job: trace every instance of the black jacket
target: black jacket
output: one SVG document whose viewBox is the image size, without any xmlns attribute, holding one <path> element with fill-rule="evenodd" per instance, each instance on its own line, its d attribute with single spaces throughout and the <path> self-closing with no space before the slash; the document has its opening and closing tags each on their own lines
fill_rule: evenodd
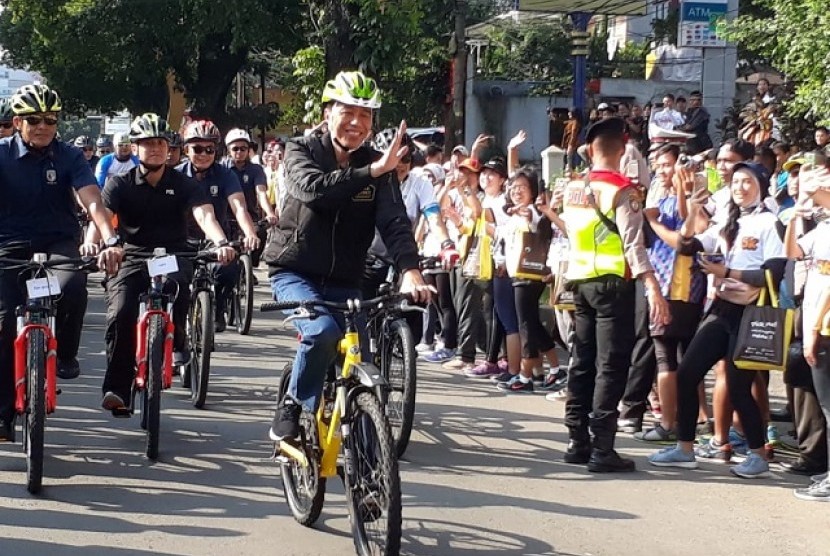
<svg viewBox="0 0 830 556">
<path fill-rule="evenodd" d="M 375 179 L 371 177 L 369 166 L 380 154 L 367 147 L 361 147 L 351 154 L 349 168 L 338 169 L 330 134 L 322 134 L 288 141 L 285 149 L 286 193 L 277 228 L 270 235 L 263 257 L 273 274 L 282 269 L 294 271 L 316 282 L 356 288 L 360 285 L 368 249 L 374 237 L 375 227 L 379 231 L 398 269 L 402 271 L 418 268 L 418 251 L 394 171 Z"/>
</svg>

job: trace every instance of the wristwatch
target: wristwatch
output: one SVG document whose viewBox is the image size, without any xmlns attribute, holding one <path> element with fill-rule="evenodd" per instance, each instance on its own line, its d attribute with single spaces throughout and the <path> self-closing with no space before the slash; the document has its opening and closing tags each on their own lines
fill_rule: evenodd
<svg viewBox="0 0 830 556">
<path fill-rule="evenodd" d="M 219 248 L 225 247 L 229 245 L 229 241 L 225 238 L 216 243 L 216 247 Z"/>
<path fill-rule="evenodd" d="M 106 248 L 119 247 L 123 245 L 123 243 L 119 235 L 114 235 L 105 240 L 104 244 Z"/>
</svg>

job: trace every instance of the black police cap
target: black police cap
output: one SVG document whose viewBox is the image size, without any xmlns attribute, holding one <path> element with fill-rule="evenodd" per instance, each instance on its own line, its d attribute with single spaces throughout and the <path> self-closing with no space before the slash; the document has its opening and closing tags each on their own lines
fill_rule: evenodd
<svg viewBox="0 0 830 556">
<path fill-rule="evenodd" d="M 586 136 L 586 143 L 590 143 L 599 136 L 624 138 L 626 127 L 624 120 L 618 117 L 614 117 L 601 120 L 595 123 L 588 128 Z"/>
</svg>

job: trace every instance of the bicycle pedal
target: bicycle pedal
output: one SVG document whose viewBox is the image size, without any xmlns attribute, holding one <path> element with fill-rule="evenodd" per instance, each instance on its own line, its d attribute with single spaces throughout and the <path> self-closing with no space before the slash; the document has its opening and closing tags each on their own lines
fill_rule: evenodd
<svg viewBox="0 0 830 556">
<path fill-rule="evenodd" d="M 124 407 L 116 408 L 111 410 L 113 417 L 118 418 L 127 418 L 131 417 L 133 412 L 130 408 Z"/>
</svg>

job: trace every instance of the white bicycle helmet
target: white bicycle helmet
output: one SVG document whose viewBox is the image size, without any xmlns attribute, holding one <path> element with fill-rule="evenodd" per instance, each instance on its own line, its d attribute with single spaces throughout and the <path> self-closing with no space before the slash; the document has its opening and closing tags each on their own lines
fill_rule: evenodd
<svg viewBox="0 0 830 556">
<path fill-rule="evenodd" d="M 225 145 L 229 147 L 233 143 L 239 141 L 244 141 L 249 144 L 252 142 L 249 133 L 243 129 L 239 128 L 234 128 L 228 132 L 225 138 Z"/>
</svg>

